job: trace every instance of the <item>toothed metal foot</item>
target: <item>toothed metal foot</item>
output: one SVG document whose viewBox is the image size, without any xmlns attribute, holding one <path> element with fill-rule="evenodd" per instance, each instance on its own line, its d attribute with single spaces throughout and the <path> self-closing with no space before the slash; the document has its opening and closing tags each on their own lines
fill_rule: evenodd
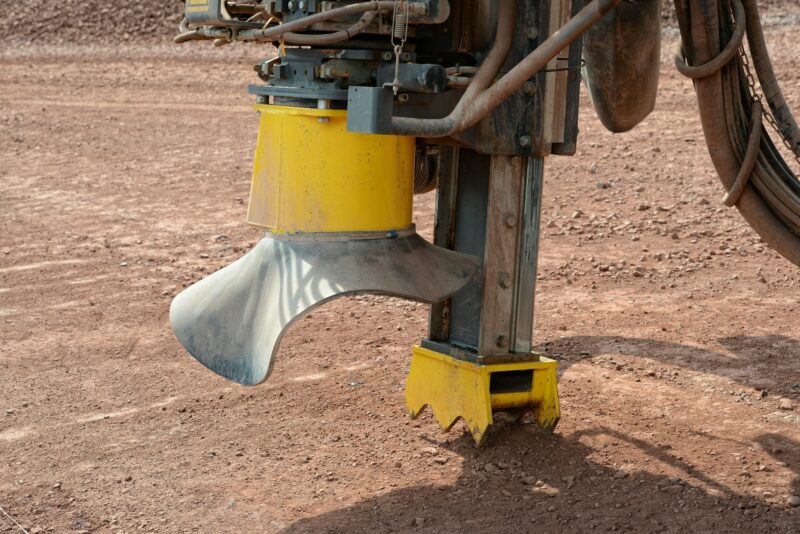
<svg viewBox="0 0 800 534">
<path fill-rule="evenodd" d="M 557 362 L 541 356 L 535 361 L 481 365 L 462 360 L 418 346 L 413 349 L 413 356 L 405 391 L 407 408 L 412 419 L 418 417 L 426 406 L 430 407 L 442 430 L 448 431 L 460 417 L 465 421 L 476 443 L 481 444 L 492 421 L 492 413 L 497 411 L 534 412 L 541 427 L 552 431 L 559 421 L 560 413 L 556 374 Z"/>
</svg>

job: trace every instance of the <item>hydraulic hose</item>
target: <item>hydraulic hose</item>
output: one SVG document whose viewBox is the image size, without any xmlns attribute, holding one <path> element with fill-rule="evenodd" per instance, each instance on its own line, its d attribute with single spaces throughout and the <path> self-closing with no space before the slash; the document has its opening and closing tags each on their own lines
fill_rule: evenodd
<svg viewBox="0 0 800 534">
<path fill-rule="evenodd" d="M 763 126 L 755 126 L 754 121 L 760 122 L 761 110 L 747 82 L 747 76 L 741 56 L 736 55 L 723 65 L 713 63 L 730 40 L 735 38 L 744 29 L 732 27 L 731 12 L 742 14 L 741 0 L 675 0 L 686 59 L 693 66 L 718 65 L 717 69 L 694 79 L 703 130 L 713 164 L 727 192 L 726 200 L 733 200 L 741 214 L 766 243 L 790 261 L 800 266 L 800 183 L 781 157 Z M 751 11 L 745 9 L 745 20 L 738 20 L 737 25 L 753 25 Z M 759 61 L 764 65 L 764 56 L 768 58 L 765 46 Z M 754 145 L 759 147 L 754 157 Z"/>
<path fill-rule="evenodd" d="M 770 108 L 777 121 L 779 130 L 789 141 L 790 147 L 795 155 L 800 157 L 800 130 L 788 107 L 775 75 L 766 45 L 756 0 L 744 0 L 744 10 L 746 14 L 748 43 L 758 79 Z"/>
<path fill-rule="evenodd" d="M 347 40 L 359 34 L 373 22 L 377 16 L 378 11 L 368 11 L 363 14 L 359 21 L 352 25 L 347 29 L 334 32 L 319 34 L 306 34 L 290 32 L 282 35 L 284 40 L 287 44 L 312 46 L 329 45 Z"/>
</svg>

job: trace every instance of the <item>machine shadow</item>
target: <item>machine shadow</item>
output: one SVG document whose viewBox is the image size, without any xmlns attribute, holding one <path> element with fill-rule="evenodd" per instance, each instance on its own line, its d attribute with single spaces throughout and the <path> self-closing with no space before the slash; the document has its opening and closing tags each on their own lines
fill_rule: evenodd
<svg viewBox="0 0 800 534">
<path fill-rule="evenodd" d="M 369 532 L 490 533 L 623 531 L 644 532 L 704 532 L 767 531 L 792 532 L 798 521 L 798 510 L 737 493 L 663 448 L 604 427 L 578 432 L 566 437 L 541 431 L 534 425 L 521 425 L 501 422 L 494 426 L 486 447 L 475 448 L 468 433 L 452 441 L 448 447 L 464 461 L 458 479 L 453 485 L 423 485 L 391 491 L 338 510 L 299 520 L 282 530 L 281 534 L 318 533 L 335 534 Z M 596 436 L 622 441 L 648 455 L 656 471 L 660 462 L 681 473 L 678 478 L 633 471 L 625 474 L 591 459 L 597 450 L 586 444 L 586 440 Z M 800 443 L 776 434 L 764 434 L 754 441 L 760 445 L 793 452 L 787 464 L 795 474 L 794 489 L 798 489 L 800 478 Z M 488 463 L 503 469 L 485 470 Z M 521 473 L 538 480 L 533 485 Z M 786 454 L 780 454 L 781 461 L 787 461 Z"/>
<path fill-rule="evenodd" d="M 542 344 L 534 349 L 556 357 L 559 361 L 559 371 L 565 370 L 579 359 L 576 355 L 582 354 L 584 359 L 600 354 L 608 354 L 651 359 L 670 365 L 696 371 L 702 371 L 730 379 L 744 386 L 786 396 L 800 393 L 800 382 L 796 370 L 800 362 L 800 340 L 779 334 L 760 336 L 737 336 L 721 338 L 716 340 L 727 350 L 728 354 L 666 341 L 618 336 L 579 336 L 559 338 Z"/>
</svg>

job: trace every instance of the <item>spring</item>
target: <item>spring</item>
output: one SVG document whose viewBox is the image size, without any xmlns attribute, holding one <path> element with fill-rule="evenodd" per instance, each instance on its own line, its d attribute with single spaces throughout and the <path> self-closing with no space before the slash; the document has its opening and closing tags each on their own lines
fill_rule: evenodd
<svg viewBox="0 0 800 534">
<path fill-rule="evenodd" d="M 392 35 L 394 39 L 403 40 L 407 37 L 408 21 L 408 6 L 396 7 L 394 12 L 393 21 Z"/>
</svg>

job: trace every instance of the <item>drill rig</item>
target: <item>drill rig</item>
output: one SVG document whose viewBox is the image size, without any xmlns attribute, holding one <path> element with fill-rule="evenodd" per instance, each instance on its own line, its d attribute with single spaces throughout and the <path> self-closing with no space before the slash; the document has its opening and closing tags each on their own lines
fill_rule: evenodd
<svg viewBox="0 0 800 534">
<path fill-rule="evenodd" d="M 254 385 L 268 378 L 283 334 L 300 317 L 334 297 L 362 293 L 393 295 L 431 304 L 429 335 L 414 348 L 406 389 L 407 408 L 413 418 L 429 405 L 444 430 L 463 417 L 477 443 L 481 443 L 496 411 L 534 412 L 542 428 L 553 429 L 560 418 L 555 362 L 531 350 L 544 160 L 551 155 L 571 156 L 576 152 L 580 84 L 584 78 L 599 118 L 611 132 L 631 130 L 653 110 L 658 88 L 661 0 L 402 0 L 374 1 L 266 0 L 188 0 L 177 43 L 211 39 L 218 45 L 240 42 L 272 43 L 278 50 L 254 67 L 261 82 L 250 86 L 260 120 L 247 221 L 266 230 L 266 236 L 243 258 L 183 291 L 172 303 L 170 318 L 176 337 L 193 356 L 212 371 L 241 384 Z M 711 156 L 727 192 L 725 203 L 737 207 L 763 238 L 788 259 L 800 265 L 800 185 L 762 127 L 762 117 L 770 118 L 789 149 L 800 155 L 800 133 L 773 78 L 754 0 L 675 0 L 684 43 L 675 62 L 694 81 Z M 434 238 L 431 244 L 416 233 L 412 220 L 413 195 L 437 189 Z M 763 95 L 757 92 L 742 43 L 745 30 Z"/>
</svg>

